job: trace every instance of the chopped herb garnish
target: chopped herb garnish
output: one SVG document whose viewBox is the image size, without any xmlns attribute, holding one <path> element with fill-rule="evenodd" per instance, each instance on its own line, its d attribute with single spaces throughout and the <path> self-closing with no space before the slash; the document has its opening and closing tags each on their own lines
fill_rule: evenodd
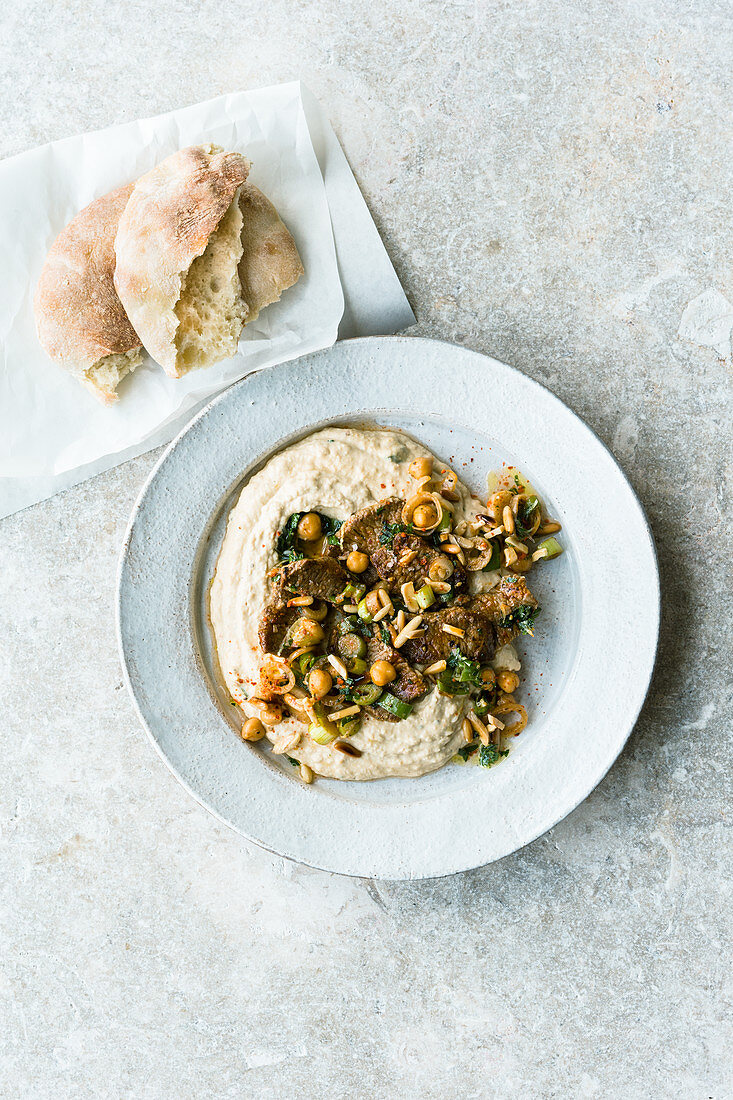
<svg viewBox="0 0 733 1100">
<path fill-rule="evenodd" d="M 540 507 L 540 502 L 536 496 L 531 496 L 520 502 L 518 512 L 516 525 L 519 535 L 526 535 L 530 534 L 535 524 L 535 520 Z"/>
<path fill-rule="evenodd" d="M 379 544 L 384 545 L 391 544 L 397 534 L 403 533 L 414 534 L 414 529 L 411 525 L 407 525 L 400 523 L 388 524 L 383 521 L 382 525 L 382 529 L 379 535 Z"/>
<path fill-rule="evenodd" d="M 300 762 L 297 760 L 291 757 L 286 755 L 286 758 L 291 765 L 296 767 L 300 767 Z"/>
<path fill-rule="evenodd" d="M 392 645 L 392 638 L 388 629 L 381 621 L 378 625 L 379 627 L 381 637 L 383 642 L 388 645 Z"/>
<path fill-rule="evenodd" d="M 478 662 L 470 660 L 463 655 L 458 647 L 454 647 L 451 652 L 447 660 L 447 666 L 453 673 L 455 679 L 462 683 L 472 683 L 476 684 L 480 682 L 480 666 Z"/>
<path fill-rule="evenodd" d="M 343 521 L 327 516 L 321 513 L 317 513 L 321 520 L 322 531 L 325 537 L 325 541 L 331 545 L 338 545 L 339 541 L 338 533 L 343 523 Z"/>
<path fill-rule="evenodd" d="M 533 635 L 533 630 L 534 622 L 541 609 L 532 607 L 525 604 L 518 607 L 511 612 L 501 620 L 499 625 L 504 628 L 509 628 L 515 625 L 521 633 Z"/>
<path fill-rule="evenodd" d="M 297 529 L 304 512 L 296 512 L 289 517 L 283 529 L 278 536 L 276 543 L 276 552 L 280 563 L 289 563 L 300 559 L 304 557 L 303 553 L 297 548 Z"/>
<path fill-rule="evenodd" d="M 487 745 L 481 745 L 479 752 L 479 764 L 484 767 L 489 767 L 494 765 L 502 758 L 508 755 L 509 750 L 500 750 L 494 743 Z"/>
<path fill-rule="evenodd" d="M 409 451 L 407 447 L 403 445 L 398 448 L 394 453 L 389 456 L 391 461 L 396 464 L 400 464 L 405 462 L 409 456 Z"/>
<path fill-rule="evenodd" d="M 297 531 L 300 520 L 306 513 L 301 511 L 291 514 L 276 541 L 276 553 L 281 564 L 287 564 L 301 559 L 305 556 L 299 548 Z M 321 522 L 321 527 L 326 543 L 337 546 L 339 542 L 338 533 L 344 522 L 317 512 Z"/>
<path fill-rule="evenodd" d="M 477 751 L 478 745 L 464 745 L 458 749 L 458 755 L 466 762 L 472 754 L 473 755 Z"/>
<path fill-rule="evenodd" d="M 446 695 L 462 695 L 469 694 L 473 686 L 481 683 L 481 668 L 480 664 L 465 657 L 458 647 L 454 647 L 447 659 L 447 668 L 437 676 L 437 682 L 440 692 Z"/>
</svg>

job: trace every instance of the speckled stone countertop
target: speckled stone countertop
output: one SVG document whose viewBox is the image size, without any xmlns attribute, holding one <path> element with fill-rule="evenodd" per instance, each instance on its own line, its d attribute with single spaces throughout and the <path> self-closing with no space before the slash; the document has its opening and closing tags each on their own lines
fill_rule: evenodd
<svg viewBox="0 0 733 1100">
<path fill-rule="evenodd" d="M 0 524 L 0 687 L 3 703 L 0 791 L 0 1095 L 15 1098 L 361 1098 L 730 1097 L 730 761 L 726 645 L 731 639 L 728 504 L 733 246 L 730 212 L 733 16 L 728 0 L 620 2 L 601 0 L 440 0 L 321 0 L 236 4 L 10 0 L 3 8 L 0 42 L 0 154 L 246 87 L 303 77 L 329 112 L 420 321 L 416 333 L 451 339 L 515 364 L 569 402 L 614 450 L 648 510 L 661 557 L 665 603 L 660 658 L 649 700 L 623 755 L 591 797 L 548 835 L 496 865 L 445 880 L 400 885 L 341 879 L 283 862 L 241 841 L 194 804 L 148 747 L 122 683 L 113 625 L 115 565 L 129 510 L 156 455 L 147 455 Z"/>
</svg>

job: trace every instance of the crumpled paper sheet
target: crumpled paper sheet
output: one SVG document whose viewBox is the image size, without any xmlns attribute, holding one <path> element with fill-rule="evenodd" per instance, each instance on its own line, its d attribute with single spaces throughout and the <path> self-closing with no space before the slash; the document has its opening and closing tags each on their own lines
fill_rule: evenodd
<svg viewBox="0 0 733 1100">
<path fill-rule="evenodd" d="M 173 438 L 210 397 L 246 374 L 330 345 L 340 336 L 395 332 L 415 320 L 334 133 L 314 97 L 297 82 L 256 91 L 232 94 L 163 115 L 38 147 L 0 164 L 0 232 L 7 245 L 0 278 L 0 516 L 4 516 Z M 295 238 L 307 274 L 244 330 L 237 357 L 174 381 L 148 359 L 121 387 L 119 404 L 107 409 L 44 354 L 37 341 L 32 308 L 33 291 L 49 246 L 62 227 L 90 200 L 148 170 L 176 148 L 205 141 L 245 152 L 252 162 L 250 179 L 272 199 Z"/>
</svg>

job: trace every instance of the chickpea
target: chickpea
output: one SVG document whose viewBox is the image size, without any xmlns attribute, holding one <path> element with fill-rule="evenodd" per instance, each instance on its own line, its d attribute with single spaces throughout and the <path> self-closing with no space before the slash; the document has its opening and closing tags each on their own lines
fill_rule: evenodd
<svg viewBox="0 0 733 1100">
<path fill-rule="evenodd" d="M 251 718 L 242 725 L 241 734 L 243 740 L 251 742 L 256 742 L 261 740 L 265 735 L 265 729 L 263 723 L 257 718 Z"/>
<path fill-rule="evenodd" d="M 333 682 L 332 677 L 327 670 L 313 669 L 309 675 L 308 684 L 310 692 L 314 699 L 319 700 L 328 694 L 331 689 Z"/>
<path fill-rule="evenodd" d="M 493 688 L 496 678 L 494 670 L 489 667 L 481 669 L 480 676 L 481 682 L 489 688 Z"/>
<path fill-rule="evenodd" d="M 274 726 L 279 724 L 282 720 L 282 708 L 276 704 L 265 702 L 264 700 L 252 699 L 250 702 L 252 706 L 255 706 L 259 714 L 261 723 L 267 726 Z"/>
<path fill-rule="evenodd" d="M 504 671 L 500 671 L 497 675 L 497 684 L 502 691 L 508 694 L 516 690 L 519 685 L 519 678 L 514 672 Z"/>
<path fill-rule="evenodd" d="M 413 524 L 417 529 L 425 529 L 435 524 L 437 518 L 435 508 L 428 505 L 418 505 L 414 510 L 412 518 Z"/>
<path fill-rule="evenodd" d="M 322 641 L 325 636 L 325 632 L 319 623 L 308 618 L 303 617 L 294 624 L 291 631 L 291 640 L 298 647 L 302 647 L 315 645 Z"/>
<path fill-rule="evenodd" d="M 391 682 L 396 678 L 396 671 L 393 665 L 389 662 L 385 660 L 378 660 L 371 666 L 370 675 L 373 683 L 378 686 L 382 687 Z"/>
<path fill-rule="evenodd" d="M 490 497 L 487 503 L 487 511 L 491 518 L 498 523 L 502 521 L 504 507 L 511 506 L 512 498 L 512 494 L 506 490 L 499 490 Z"/>
<path fill-rule="evenodd" d="M 432 459 L 427 457 L 416 458 L 410 465 L 409 468 L 410 475 L 416 480 L 426 477 L 432 476 Z"/>
<path fill-rule="evenodd" d="M 359 574 L 365 571 L 369 564 L 369 558 L 367 554 L 357 551 L 351 551 L 346 558 L 346 566 L 348 570 L 354 573 Z"/>
<path fill-rule="evenodd" d="M 446 581 L 451 577 L 454 571 L 453 564 L 448 557 L 440 556 L 431 561 L 428 572 L 430 580 L 437 581 Z"/>
<path fill-rule="evenodd" d="M 322 527 L 320 518 L 318 514 L 311 512 L 303 516 L 298 523 L 297 530 L 298 537 L 307 542 L 313 542 L 322 537 Z"/>
</svg>

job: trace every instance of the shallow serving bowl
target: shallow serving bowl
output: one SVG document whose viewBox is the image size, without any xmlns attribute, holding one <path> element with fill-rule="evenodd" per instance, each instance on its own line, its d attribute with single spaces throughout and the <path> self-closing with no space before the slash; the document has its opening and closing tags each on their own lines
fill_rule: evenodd
<svg viewBox="0 0 733 1100">
<path fill-rule="evenodd" d="M 543 387 L 502 363 L 450 344 L 413 338 L 385 337 L 351 341 L 245 378 L 211 403 L 168 448 L 153 471 L 134 509 L 121 556 L 118 589 L 118 628 L 123 667 L 143 724 L 167 765 L 196 799 L 224 822 L 267 849 L 317 867 L 352 875 L 387 878 L 442 876 L 493 861 L 531 841 L 569 813 L 599 782 L 623 747 L 645 698 L 654 665 L 659 623 L 659 580 L 653 540 L 640 504 L 611 454 L 583 422 Z M 386 425 L 407 431 L 449 464 L 482 497 L 488 472 L 515 464 L 538 490 L 550 515 L 562 522 L 563 557 L 532 570 L 530 582 L 542 608 L 534 638 L 517 642 L 523 661 L 521 700 L 528 707 L 529 727 L 512 743 L 510 755 L 492 769 L 451 764 L 427 777 L 346 783 L 321 779 L 306 787 L 286 760 L 238 739 L 232 707 L 217 682 L 206 613 L 207 593 L 229 512 L 244 481 L 281 447 L 327 424 Z"/>
</svg>

